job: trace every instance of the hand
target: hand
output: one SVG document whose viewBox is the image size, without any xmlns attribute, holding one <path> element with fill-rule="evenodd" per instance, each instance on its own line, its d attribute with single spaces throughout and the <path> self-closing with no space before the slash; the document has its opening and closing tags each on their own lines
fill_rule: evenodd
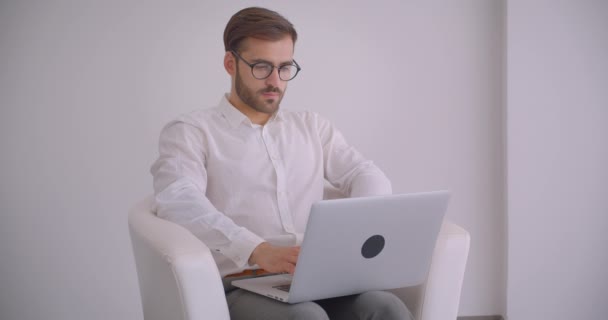
<svg viewBox="0 0 608 320">
<path fill-rule="evenodd" d="M 249 259 L 249 265 L 257 264 L 261 268 L 273 273 L 282 273 L 286 272 L 292 274 L 295 272 L 295 266 L 299 255 L 300 247 L 284 247 L 274 246 L 266 242 L 264 242 L 257 246 L 253 251 Z"/>
</svg>

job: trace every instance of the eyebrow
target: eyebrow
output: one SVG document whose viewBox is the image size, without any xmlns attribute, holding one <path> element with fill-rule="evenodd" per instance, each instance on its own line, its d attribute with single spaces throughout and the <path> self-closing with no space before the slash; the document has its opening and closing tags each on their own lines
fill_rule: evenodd
<svg viewBox="0 0 608 320">
<path fill-rule="evenodd" d="M 267 63 L 271 65 L 275 65 L 273 63 L 267 60 L 263 59 L 253 59 L 249 62 L 253 64 L 257 63 L 261 63 L 262 62 Z M 278 66 L 290 65 L 294 64 L 294 60 L 292 58 L 292 60 L 279 63 Z"/>
</svg>

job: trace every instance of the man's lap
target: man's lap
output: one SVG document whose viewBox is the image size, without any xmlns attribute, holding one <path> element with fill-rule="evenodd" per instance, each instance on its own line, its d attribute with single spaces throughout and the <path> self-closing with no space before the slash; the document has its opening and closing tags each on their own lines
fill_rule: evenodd
<svg viewBox="0 0 608 320">
<path fill-rule="evenodd" d="M 260 295 L 241 289 L 236 289 L 226 295 L 230 316 L 232 320 L 258 319 L 272 320 L 293 319 L 330 319 L 325 311 L 317 304 L 313 302 L 307 302 L 296 304 L 288 304 Z"/>
<path fill-rule="evenodd" d="M 229 286 L 225 280 L 226 290 L 226 297 L 230 313 L 231 319 L 235 320 L 256 319 L 265 319 L 269 320 L 280 319 L 330 319 L 334 320 L 349 319 L 413 319 L 410 312 L 400 299 L 391 293 L 383 291 L 372 291 L 355 295 L 294 304 L 288 304 L 241 289 Z"/>
</svg>

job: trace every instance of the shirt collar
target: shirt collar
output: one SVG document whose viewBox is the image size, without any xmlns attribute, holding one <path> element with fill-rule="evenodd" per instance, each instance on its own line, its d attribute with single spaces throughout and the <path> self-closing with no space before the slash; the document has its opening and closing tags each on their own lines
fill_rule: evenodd
<svg viewBox="0 0 608 320">
<path fill-rule="evenodd" d="M 228 94 L 225 94 L 222 98 L 219 105 L 219 109 L 222 114 L 228 122 L 231 127 L 235 128 L 241 124 L 245 123 L 250 126 L 254 126 L 246 115 L 245 115 L 230 103 L 228 99 Z M 280 109 L 268 120 L 267 124 L 277 120 L 283 119 L 282 110 Z"/>
<path fill-rule="evenodd" d="M 244 122 L 251 123 L 248 118 L 231 104 L 228 100 L 228 94 L 225 94 L 222 98 L 219 105 L 219 109 L 221 113 L 227 121 L 232 128 L 236 128 L 239 125 Z"/>
</svg>

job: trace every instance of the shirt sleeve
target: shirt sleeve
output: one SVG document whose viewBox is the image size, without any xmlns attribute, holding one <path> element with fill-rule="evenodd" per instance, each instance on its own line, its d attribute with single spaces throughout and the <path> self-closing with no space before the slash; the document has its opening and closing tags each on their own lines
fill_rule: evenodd
<svg viewBox="0 0 608 320">
<path fill-rule="evenodd" d="M 207 245 L 211 250 L 218 252 L 229 258 L 240 268 L 247 266 L 249 257 L 256 246 L 265 241 L 244 227 L 238 226 L 227 216 L 216 209 L 206 196 L 207 179 L 205 137 L 201 130 L 190 124 L 178 121 L 170 123 L 162 130 L 159 141 L 159 157 L 151 168 L 154 186 L 157 215 L 162 218 L 184 226 Z"/>
<path fill-rule="evenodd" d="M 371 161 L 366 159 L 353 147 L 348 144 L 340 131 L 335 128 L 328 120 L 316 115 L 317 125 L 323 148 L 324 170 L 325 178 L 331 185 L 339 190 L 343 194 L 350 197 L 357 197 L 383 195 L 391 194 L 392 190 L 391 183 L 384 173 Z"/>
</svg>

